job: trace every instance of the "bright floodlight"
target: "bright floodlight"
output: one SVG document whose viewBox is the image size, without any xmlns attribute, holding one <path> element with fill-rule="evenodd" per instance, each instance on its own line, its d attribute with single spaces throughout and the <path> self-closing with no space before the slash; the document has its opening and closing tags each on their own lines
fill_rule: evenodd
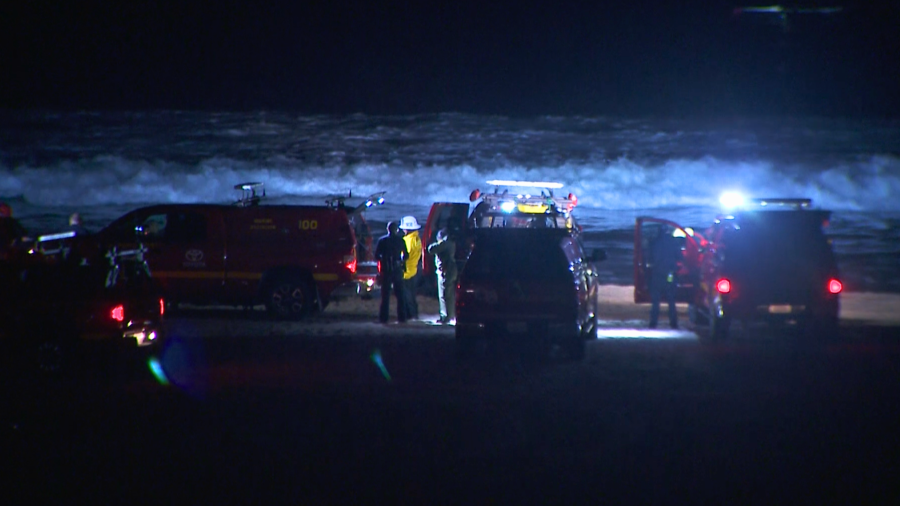
<svg viewBox="0 0 900 506">
<path fill-rule="evenodd" d="M 722 194 L 720 198 L 720 202 L 724 207 L 729 208 L 736 208 L 742 206 L 744 202 L 744 198 L 741 194 L 734 192 L 727 192 Z"/>
<path fill-rule="evenodd" d="M 502 211 L 509 213 L 513 211 L 516 207 L 516 206 L 515 202 L 510 201 L 506 201 L 501 203 L 500 207 Z"/>
<path fill-rule="evenodd" d="M 563 184 L 556 182 L 524 181 L 505 180 L 491 180 L 486 183 L 495 186 L 523 187 L 542 188 L 555 189 L 562 188 Z"/>
</svg>

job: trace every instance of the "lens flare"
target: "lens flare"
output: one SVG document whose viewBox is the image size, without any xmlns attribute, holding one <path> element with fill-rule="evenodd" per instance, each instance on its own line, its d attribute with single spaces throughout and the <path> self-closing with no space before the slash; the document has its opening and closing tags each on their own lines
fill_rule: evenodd
<svg viewBox="0 0 900 506">
<path fill-rule="evenodd" d="M 391 377 L 384 364 L 381 353 L 379 349 L 375 349 L 370 357 L 373 362 L 379 369 L 387 381 L 391 381 Z"/>
<path fill-rule="evenodd" d="M 158 359 L 154 356 L 148 360 L 148 366 L 151 372 L 160 384 L 167 387 L 170 383 Z"/>
</svg>

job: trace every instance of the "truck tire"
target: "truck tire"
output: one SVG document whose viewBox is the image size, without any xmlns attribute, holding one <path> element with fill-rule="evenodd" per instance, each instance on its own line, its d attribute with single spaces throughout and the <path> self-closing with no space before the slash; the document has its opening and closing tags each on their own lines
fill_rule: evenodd
<svg viewBox="0 0 900 506">
<path fill-rule="evenodd" d="M 273 318 L 287 320 L 299 320 L 309 314 L 315 304 L 315 298 L 313 289 L 309 283 L 301 277 L 294 275 L 270 281 L 264 293 L 267 311 Z"/>
</svg>

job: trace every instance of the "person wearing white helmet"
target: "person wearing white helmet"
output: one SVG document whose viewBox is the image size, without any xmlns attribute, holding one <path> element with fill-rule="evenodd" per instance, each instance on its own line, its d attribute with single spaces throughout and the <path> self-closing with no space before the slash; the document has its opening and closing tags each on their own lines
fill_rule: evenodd
<svg viewBox="0 0 900 506">
<path fill-rule="evenodd" d="M 423 264 L 423 245 L 418 231 L 421 227 L 414 216 L 405 216 L 401 219 L 399 227 L 404 233 L 403 239 L 406 244 L 409 256 L 406 261 L 406 269 L 404 275 L 404 302 L 406 309 L 406 314 L 409 319 L 419 319 L 417 300 L 416 297 L 418 289 L 419 273 L 419 266 Z"/>
</svg>

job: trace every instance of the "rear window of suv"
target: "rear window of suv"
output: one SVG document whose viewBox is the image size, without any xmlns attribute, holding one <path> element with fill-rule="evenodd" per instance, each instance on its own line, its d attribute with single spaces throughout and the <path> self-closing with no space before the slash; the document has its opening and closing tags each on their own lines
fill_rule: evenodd
<svg viewBox="0 0 900 506">
<path fill-rule="evenodd" d="M 835 263 L 830 244 L 822 229 L 822 219 L 818 214 L 794 213 L 774 213 L 744 216 L 732 227 L 725 230 L 723 239 L 726 246 L 726 258 L 729 263 L 738 264 L 769 265 L 792 263 L 801 260 L 806 263 L 823 266 Z"/>
<path fill-rule="evenodd" d="M 556 235 L 551 237 L 535 234 L 531 237 L 525 237 L 523 233 L 510 236 L 504 234 L 502 237 L 482 237 L 477 240 L 465 267 L 465 276 L 489 279 L 521 278 L 545 280 L 567 275 L 568 262 L 560 246 L 559 239 Z"/>
</svg>

